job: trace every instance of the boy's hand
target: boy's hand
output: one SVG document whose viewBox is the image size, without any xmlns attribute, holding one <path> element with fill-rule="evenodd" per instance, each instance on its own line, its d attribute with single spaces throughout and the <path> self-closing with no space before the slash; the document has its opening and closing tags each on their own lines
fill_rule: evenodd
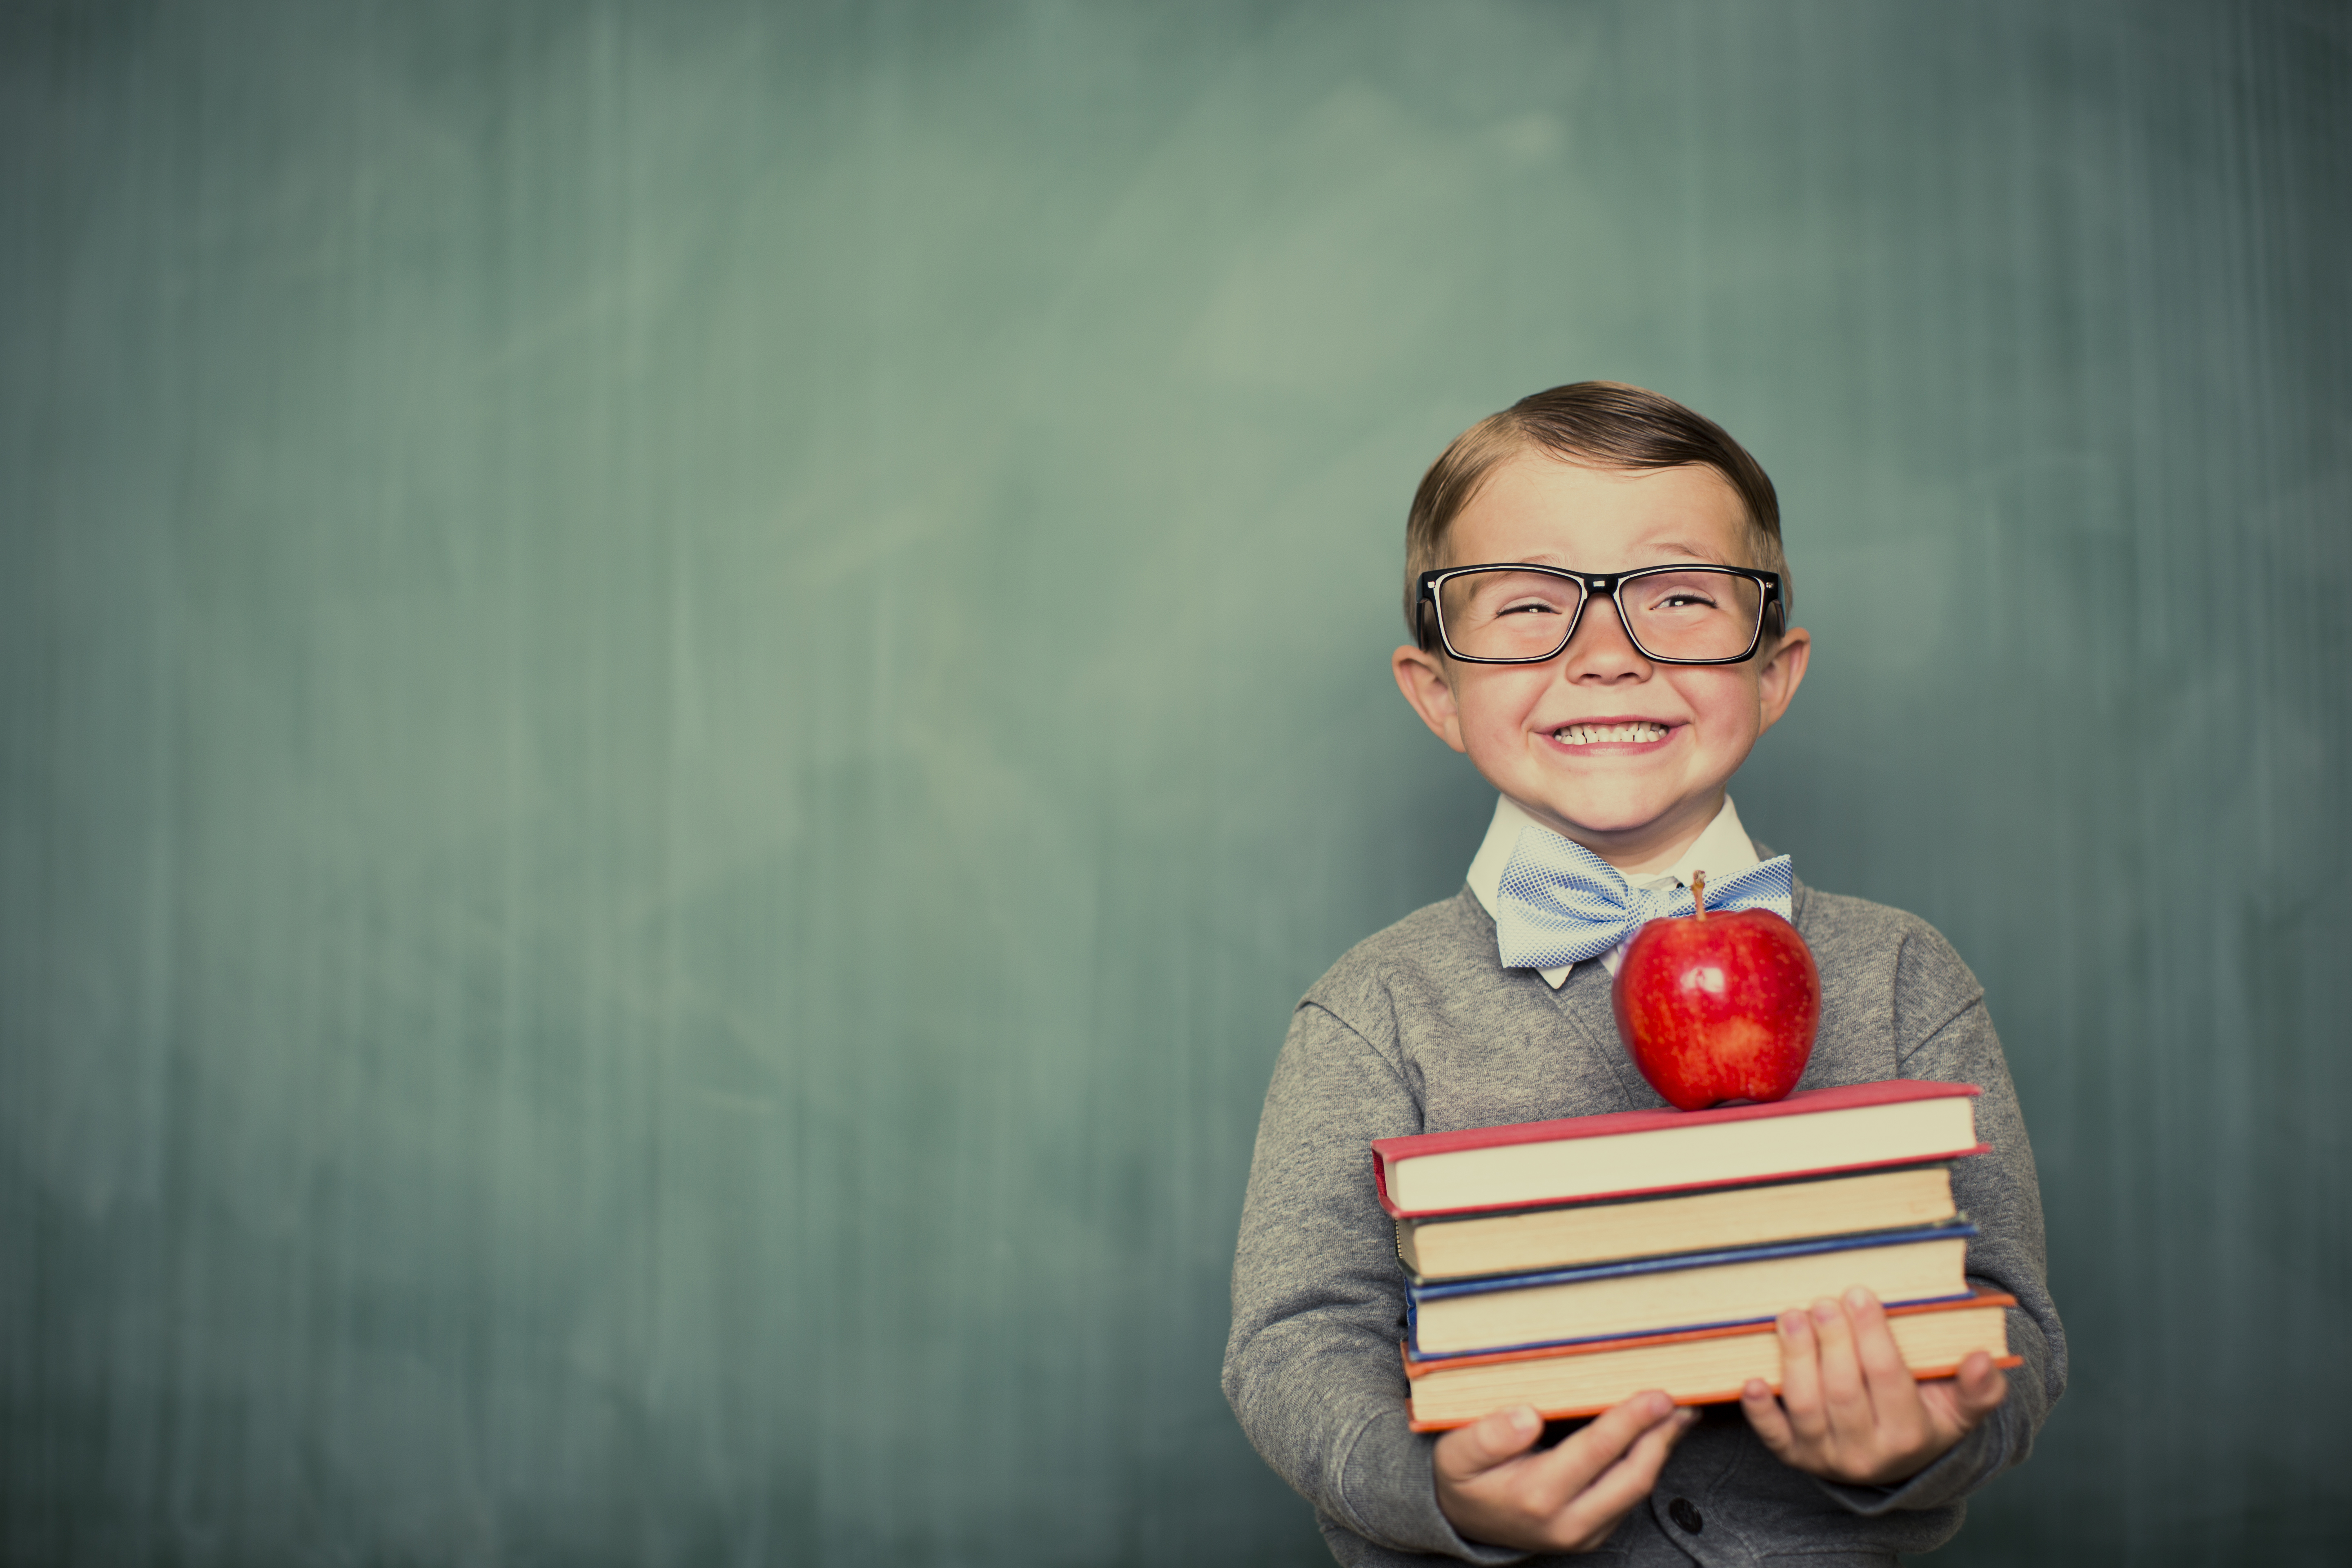
<svg viewBox="0 0 2352 1568">
<path fill-rule="evenodd" d="M 1697 1416 L 1694 1410 L 1676 1410 L 1663 1392 L 1636 1395 L 1612 1408 L 1549 1450 L 1529 1452 L 1544 1425 L 1531 1405 L 1499 1411 L 1439 1438 L 1434 1456 L 1437 1497 L 1442 1511 L 1465 1538 L 1493 1545 L 1551 1552 L 1582 1552 L 1601 1544 L 1629 1510 L 1648 1495 L 1669 1452 Z"/>
<path fill-rule="evenodd" d="M 1979 1351 L 1964 1360 L 1955 1379 L 1916 1383 L 1905 1365 L 1876 1298 L 1858 1287 L 1848 1291 L 1843 1303 L 1823 1297 L 1811 1310 L 1782 1313 L 1779 1324 L 1783 1367 L 1781 1394 L 1777 1401 L 1760 1379 L 1748 1382 L 1742 1407 L 1759 1436 L 1785 1464 L 1825 1479 L 1851 1484 L 1887 1485 L 1909 1479 L 1951 1447 L 2004 1400 L 2008 1383 L 1989 1354 Z"/>
</svg>

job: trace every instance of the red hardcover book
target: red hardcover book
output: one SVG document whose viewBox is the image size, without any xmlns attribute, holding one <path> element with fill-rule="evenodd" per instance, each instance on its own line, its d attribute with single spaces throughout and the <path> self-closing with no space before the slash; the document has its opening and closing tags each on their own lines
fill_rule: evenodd
<svg viewBox="0 0 2352 1568">
<path fill-rule="evenodd" d="M 1626 1112 L 1377 1140 L 1371 1142 L 1380 1202 L 1396 1218 L 1578 1202 L 1767 1181 L 1961 1157 L 1984 1152 L 1972 1125 L 1976 1085 L 1895 1079 L 1798 1092 L 1780 1101 L 1685 1112 L 1670 1110 Z"/>
</svg>

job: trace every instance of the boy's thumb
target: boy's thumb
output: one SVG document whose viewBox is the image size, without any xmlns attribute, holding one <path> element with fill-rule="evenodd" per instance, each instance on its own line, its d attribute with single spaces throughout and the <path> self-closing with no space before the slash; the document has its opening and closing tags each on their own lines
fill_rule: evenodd
<svg viewBox="0 0 2352 1568">
<path fill-rule="evenodd" d="M 1451 1475 L 1459 1478 L 1475 1474 L 1513 1458 L 1529 1448 L 1541 1432 L 1543 1422 L 1532 1405 L 1523 1405 L 1492 1413 L 1476 1422 L 1447 1434 L 1438 1444 L 1437 1463 Z"/>
</svg>

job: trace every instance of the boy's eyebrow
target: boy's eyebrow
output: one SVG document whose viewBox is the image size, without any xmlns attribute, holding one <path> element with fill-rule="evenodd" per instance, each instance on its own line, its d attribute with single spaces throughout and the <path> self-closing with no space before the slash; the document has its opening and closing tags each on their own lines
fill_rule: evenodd
<svg viewBox="0 0 2352 1568">
<path fill-rule="evenodd" d="M 1646 548 L 1654 552 L 1671 554 L 1696 561 L 1713 563 L 1714 557 L 1678 542 L 1664 541 L 1651 542 Z M 1566 559 L 1555 552 L 1547 551 L 1532 553 L 1519 558 L 1517 564 L 1544 565 L 1567 568 Z"/>
</svg>

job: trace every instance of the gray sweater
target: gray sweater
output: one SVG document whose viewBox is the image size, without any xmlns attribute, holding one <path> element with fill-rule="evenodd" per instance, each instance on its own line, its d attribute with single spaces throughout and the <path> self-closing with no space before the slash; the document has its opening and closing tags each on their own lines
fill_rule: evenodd
<svg viewBox="0 0 2352 1568">
<path fill-rule="evenodd" d="M 1403 1564 L 1426 1552 L 1491 1563 L 1525 1561 L 1525 1554 L 1464 1541 L 1434 1501 L 1431 1437 L 1410 1432 L 1399 1352 L 1406 1279 L 1372 1186 L 1368 1142 L 1376 1138 L 1663 1106 L 1620 1047 L 1610 1009 L 1610 976 L 1599 963 L 1580 964 L 1556 994 L 1536 973 L 1500 967 L 1493 921 L 1466 889 L 1360 943 L 1298 1005 L 1265 1101 L 1240 1231 L 1223 1389 L 1258 1452 L 1313 1504 L 1335 1556 L 1348 1564 Z M 1971 1279 L 2018 1298 L 2008 1324 L 2010 1348 L 2023 1358 L 1996 1414 L 1920 1474 L 1895 1489 L 1836 1486 L 1784 1467 L 1754 1436 L 1736 1406 L 1712 1406 L 1669 1459 L 1648 1505 L 1628 1515 L 1594 1561 L 1652 1563 L 1882 1563 L 1944 1543 L 1961 1525 L 1965 1496 L 2023 1458 L 2066 1378 L 2063 1333 L 2046 1288 L 2042 1216 L 2028 1138 L 1979 985 L 1951 947 L 1922 920 L 1885 907 L 1798 886 L 1793 914 L 1821 968 L 1824 1012 L 1802 1088 L 1906 1077 L 1978 1084 L 1977 1128 L 1991 1152 L 1954 1167 L 1955 1196 L 1980 1230 L 1968 1255 Z"/>
</svg>

